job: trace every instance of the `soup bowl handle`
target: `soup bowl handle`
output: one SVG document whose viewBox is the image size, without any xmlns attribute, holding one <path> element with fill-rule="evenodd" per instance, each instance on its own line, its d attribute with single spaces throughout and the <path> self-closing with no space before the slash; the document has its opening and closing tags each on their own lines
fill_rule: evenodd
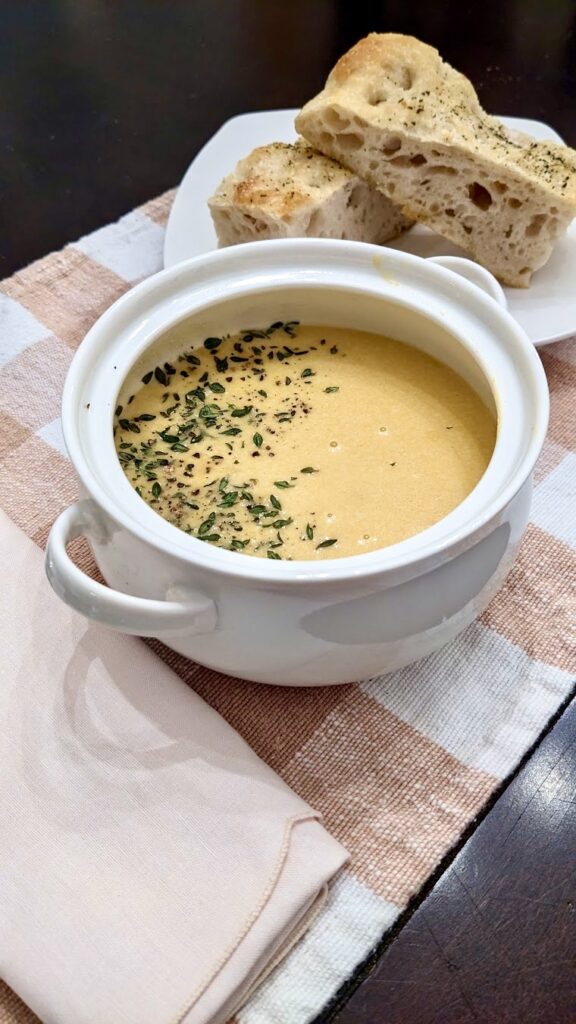
<svg viewBox="0 0 576 1024">
<path fill-rule="evenodd" d="M 49 536 L 46 551 L 46 570 L 49 581 L 57 595 L 72 608 L 89 619 L 123 633 L 145 636 L 168 636 L 205 634 L 214 630 L 217 622 L 216 606 L 212 600 L 195 591 L 179 586 L 169 589 L 167 600 L 144 598 L 130 595 L 108 587 L 89 577 L 73 562 L 67 551 L 67 545 L 74 539 L 83 535 L 103 543 L 107 542 L 98 525 L 97 509 L 90 499 L 85 499 L 65 509 L 54 523 Z"/>
<path fill-rule="evenodd" d="M 507 301 L 504 291 L 499 283 L 491 273 L 473 261 L 463 257 L 455 256 L 434 256 L 428 257 L 429 261 L 437 264 L 450 270 L 469 281 L 481 289 L 502 306 L 507 309 Z"/>
</svg>

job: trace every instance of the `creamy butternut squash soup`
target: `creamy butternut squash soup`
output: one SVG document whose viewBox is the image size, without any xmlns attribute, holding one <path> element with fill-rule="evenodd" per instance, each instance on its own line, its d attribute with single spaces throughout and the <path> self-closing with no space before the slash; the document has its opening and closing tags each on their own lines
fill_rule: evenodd
<svg viewBox="0 0 576 1024">
<path fill-rule="evenodd" d="M 488 465 L 495 444 L 496 418 L 469 385 L 453 371 L 416 348 L 386 337 L 344 329 L 276 322 L 266 329 L 240 331 L 239 335 L 208 339 L 171 362 L 149 367 L 135 393 L 121 396 L 114 420 L 115 443 L 122 468 L 139 495 L 166 520 L 196 538 L 233 551 L 273 559 L 327 559 L 360 554 L 398 542 L 431 526 L 455 508 L 474 488 Z"/>
</svg>

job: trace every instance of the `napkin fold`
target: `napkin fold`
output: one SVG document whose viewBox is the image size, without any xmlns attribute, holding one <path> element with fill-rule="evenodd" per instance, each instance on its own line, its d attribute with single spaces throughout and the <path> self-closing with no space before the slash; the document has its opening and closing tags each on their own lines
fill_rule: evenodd
<svg viewBox="0 0 576 1024">
<path fill-rule="evenodd" d="M 0 674 L 0 975 L 43 1020 L 56 1024 L 198 1024 L 225 1022 L 307 927 L 331 879 L 347 859 L 346 851 L 323 829 L 314 811 L 259 759 L 235 731 L 139 641 L 91 626 L 57 600 L 44 577 L 41 551 L 0 512 L 0 558 L 3 569 L 0 610 L 3 643 Z"/>
</svg>

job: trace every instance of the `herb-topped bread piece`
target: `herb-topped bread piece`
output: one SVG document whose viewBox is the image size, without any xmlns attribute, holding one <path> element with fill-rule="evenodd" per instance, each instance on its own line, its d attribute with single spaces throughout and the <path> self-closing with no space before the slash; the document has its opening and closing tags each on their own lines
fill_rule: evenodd
<svg viewBox="0 0 576 1024">
<path fill-rule="evenodd" d="M 507 130 L 497 119 L 484 112 L 470 81 L 443 61 L 435 49 L 411 37 L 394 34 L 371 34 L 353 47 L 334 67 L 322 92 L 305 106 L 296 119 L 297 130 L 316 148 L 338 160 L 371 185 L 380 189 L 409 215 L 465 249 L 507 285 L 528 286 L 532 273 L 548 260 L 554 244 L 576 214 L 576 152 L 559 144 L 540 142 Z"/>
<path fill-rule="evenodd" d="M 294 144 L 274 143 L 256 149 L 238 164 L 234 172 L 223 180 L 209 204 L 220 247 L 258 239 L 303 236 L 352 239 L 375 243 L 382 243 L 396 236 L 411 223 L 388 198 L 359 179 L 343 166 L 319 153 L 302 140 Z"/>
</svg>

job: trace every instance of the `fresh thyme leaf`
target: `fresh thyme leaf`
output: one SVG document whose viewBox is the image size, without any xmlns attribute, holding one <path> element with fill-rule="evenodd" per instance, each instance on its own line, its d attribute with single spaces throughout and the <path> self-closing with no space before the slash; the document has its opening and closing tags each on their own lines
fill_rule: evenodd
<svg viewBox="0 0 576 1024">
<path fill-rule="evenodd" d="M 281 503 L 277 497 L 273 494 L 271 494 L 270 497 L 270 502 L 274 508 L 278 509 L 276 510 L 281 510 L 282 506 Z"/>
<path fill-rule="evenodd" d="M 301 373 L 301 378 L 307 378 L 311 377 L 315 375 L 315 373 L 312 369 L 308 368 L 305 368 Z"/>
<path fill-rule="evenodd" d="M 143 384 L 147 385 L 151 380 L 154 375 L 154 371 L 150 371 L 144 375 L 141 379 Z"/>
<path fill-rule="evenodd" d="M 158 498 L 161 494 L 162 493 L 162 489 L 161 485 L 157 482 L 155 482 L 152 487 L 151 491 L 154 498 Z"/>
<path fill-rule="evenodd" d="M 314 536 L 314 528 L 309 524 L 307 524 L 306 529 L 306 535 L 309 540 L 312 540 Z"/>
<path fill-rule="evenodd" d="M 199 536 L 199 540 L 200 539 L 207 542 L 216 542 L 221 539 L 221 535 L 217 533 L 212 534 Z"/>
<path fill-rule="evenodd" d="M 231 436 L 235 436 L 241 433 L 241 428 L 230 427 L 223 431 L 222 430 L 222 435 Z"/>
<path fill-rule="evenodd" d="M 213 382 L 208 385 L 212 392 L 217 393 L 225 393 L 225 388 L 218 382 Z"/>
<path fill-rule="evenodd" d="M 266 398 L 268 397 L 267 392 L 264 390 L 260 389 L 259 391 L 258 389 L 258 394 L 263 397 Z"/>
<path fill-rule="evenodd" d="M 219 503 L 219 507 L 228 508 L 233 507 L 237 502 L 238 494 L 237 490 L 223 494 L 223 500 Z"/>
<path fill-rule="evenodd" d="M 277 552 L 269 548 L 267 551 L 267 555 L 268 559 L 281 560 L 281 556 L 277 554 Z"/>
<path fill-rule="evenodd" d="M 328 539 L 322 542 L 316 546 L 316 551 L 323 548 L 327 548 L 337 543 L 337 538 L 331 538 L 333 539 Z"/>
<path fill-rule="evenodd" d="M 332 386 L 324 388 L 324 392 L 328 394 L 331 393 L 335 393 L 339 391 L 339 387 L 337 386 Z"/>
<path fill-rule="evenodd" d="M 208 518 L 201 523 L 198 529 L 198 535 L 203 538 L 211 530 L 214 525 L 216 518 L 216 513 L 212 512 L 208 517 Z"/>
<path fill-rule="evenodd" d="M 319 472 L 319 470 L 309 466 L 303 468 L 299 471 L 303 474 L 310 474 Z"/>
<path fill-rule="evenodd" d="M 222 340 L 221 338 L 210 337 L 205 339 L 203 344 L 206 349 L 210 351 L 213 351 L 218 348 L 221 344 Z"/>
<path fill-rule="evenodd" d="M 230 416 L 235 417 L 243 417 L 249 414 L 253 407 L 251 406 L 245 406 L 241 408 L 234 408 Z"/>
<path fill-rule="evenodd" d="M 231 550 L 241 550 L 247 546 L 249 542 L 248 540 L 242 541 L 234 537 L 231 541 Z"/>
<path fill-rule="evenodd" d="M 156 417 L 154 414 L 144 413 L 137 417 L 138 422 L 139 421 L 152 421 L 156 419 Z"/>
<path fill-rule="evenodd" d="M 201 360 L 197 357 L 191 354 L 185 357 L 187 362 L 191 365 L 196 366 L 200 366 L 201 364 Z"/>
<path fill-rule="evenodd" d="M 274 481 L 274 486 L 275 486 L 280 489 L 286 489 L 294 486 L 294 484 L 291 484 L 287 481 L 282 480 L 280 481 Z"/>
<path fill-rule="evenodd" d="M 205 420 L 212 419 L 220 414 L 220 410 L 218 406 L 214 404 L 207 404 L 200 409 L 198 414 L 200 418 Z"/>
<path fill-rule="evenodd" d="M 157 366 L 154 371 L 154 375 L 157 381 L 163 385 L 167 385 L 168 381 L 167 376 L 163 369 Z"/>
<path fill-rule="evenodd" d="M 263 439 L 261 434 L 257 433 L 255 433 L 252 439 L 255 446 L 259 448 L 261 447 L 263 443 Z"/>
</svg>

